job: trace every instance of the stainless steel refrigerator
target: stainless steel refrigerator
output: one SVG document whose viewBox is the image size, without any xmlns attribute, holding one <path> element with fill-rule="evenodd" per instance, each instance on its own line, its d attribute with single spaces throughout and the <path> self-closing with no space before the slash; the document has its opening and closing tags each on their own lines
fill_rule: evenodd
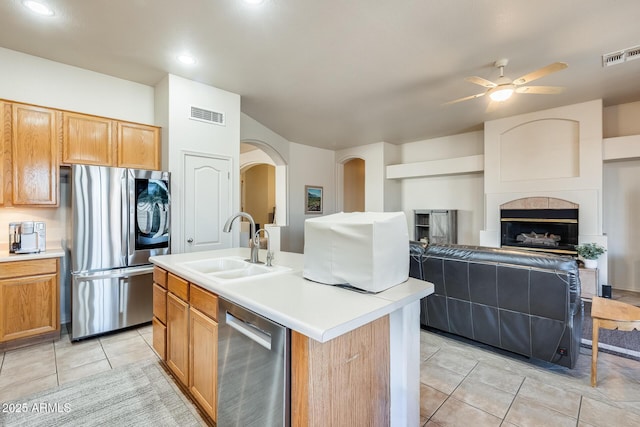
<svg viewBox="0 0 640 427">
<path fill-rule="evenodd" d="M 72 212 L 70 228 L 71 282 L 71 339 L 76 340 L 152 321 L 152 308 L 153 267 L 149 262 L 149 256 L 167 254 L 170 250 L 170 180 L 168 172 L 140 170 L 83 165 L 73 165 L 71 169 L 71 206 Z"/>
</svg>

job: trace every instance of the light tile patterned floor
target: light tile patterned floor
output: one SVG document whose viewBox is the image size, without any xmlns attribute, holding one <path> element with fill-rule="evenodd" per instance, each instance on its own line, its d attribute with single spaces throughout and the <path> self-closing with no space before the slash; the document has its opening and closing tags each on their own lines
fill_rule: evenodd
<svg viewBox="0 0 640 427">
<path fill-rule="evenodd" d="M 152 325 L 146 325 L 139 328 L 118 333 L 71 343 L 69 336 L 65 331 L 60 340 L 0 353 L 0 402 L 13 400 L 78 379 L 112 369 L 125 364 L 150 359 L 159 359 L 152 348 Z"/>
<path fill-rule="evenodd" d="M 640 425 L 640 362 L 600 352 L 598 363 L 598 388 L 590 387 L 590 372 L 591 350 L 582 347 L 577 366 L 573 370 L 542 362 L 532 362 L 517 356 L 509 356 L 439 334 L 421 331 L 421 426 L 569 426 L 614 426 L 619 427 Z"/>
<path fill-rule="evenodd" d="M 597 389 L 590 387 L 590 350 L 582 348 L 576 369 L 572 370 L 549 364 L 531 362 L 515 357 L 508 356 L 438 334 L 421 331 L 421 426 L 595 426 L 640 426 L 640 362 L 603 353 L 599 357 Z M 66 334 L 59 341 L 37 345 L 0 354 L 0 402 L 18 399 L 61 384 L 112 369 L 123 364 L 158 358 L 151 348 L 152 338 L 151 325 L 107 336 L 85 340 L 72 344 Z"/>
</svg>

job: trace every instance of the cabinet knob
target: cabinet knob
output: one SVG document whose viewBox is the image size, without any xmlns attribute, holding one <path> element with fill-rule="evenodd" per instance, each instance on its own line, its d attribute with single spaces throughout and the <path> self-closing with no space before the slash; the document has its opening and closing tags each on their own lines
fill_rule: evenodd
<svg viewBox="0 0 640 427">
<path fill-rule="evenodd" d="M 193 238 L 188 238 L 187 241 L 187 243 L 192 244 L 193 242 Z"/>
</svg>

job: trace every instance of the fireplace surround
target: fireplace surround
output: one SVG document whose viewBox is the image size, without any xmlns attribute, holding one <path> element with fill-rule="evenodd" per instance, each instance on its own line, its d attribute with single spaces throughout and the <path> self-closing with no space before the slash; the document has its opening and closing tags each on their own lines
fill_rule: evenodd
<svg viewBox="0 0 640 427">
<path fill-rule="evenodd" d="M 578 243 L 579 210 L 577 205 L 561 199 L 543 198 L 535 198 L 519 199 L 502 205 L 500 210 L 501 232 L 501 247 L 512 248 L 577 256 L 575 247 Z"/>
</svg>

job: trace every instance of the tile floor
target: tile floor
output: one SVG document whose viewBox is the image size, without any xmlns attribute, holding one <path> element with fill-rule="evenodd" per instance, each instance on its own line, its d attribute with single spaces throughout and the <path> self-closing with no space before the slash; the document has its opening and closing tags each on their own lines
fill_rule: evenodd
<svg viewBox="0 0 640 427">
<path fill-rule="evenodd" d="M 485 426 L 640 426 L 640 362 L 604 353 L 600 354 L 598 363 L 598 388 L 590 388 L 590 350 L 583 348 L 576 368 L 572 370 L 549 364 L 529 362 L 516 356 L 508 356 L 438 334 L 421 331 L 421 426 L 459 426 L 464 425 Z M 0 353 L 0 402 L 18 399 L 61 384 L 115 368 L 128 363 L 157 358 L 151 347 L 152 339 L 151 325 L 112 335 L 86 340 L 72 344 L 66 334 L 58 341 Z"/>
<path fill-rule="evenodd" d="M 146 325 L 136 329 L 132 329 L 119 333 L 72 343 L 64 327 L 61 340 L 36 345 L 0 353 L 0 402 L 18 399 L 52 387 L 118 367 L 123 365 L 148 359 L 158 359 L 152 348 L 152 325 Z"/>
<path fill-rule="evenodd" d="M 542 362 L 533 363 L 517 356 L 508 356 L 438 334 L 421 331 L 421 426 L 548 426 L 614 426 L 619 427 L 640 425 L 640 362 L 600 352 L 598 360 L 598 387 L 594 388 L 590 386 L 591 349 L 582 348 L 577 364 L 573 370 Z"/>
</svg>

